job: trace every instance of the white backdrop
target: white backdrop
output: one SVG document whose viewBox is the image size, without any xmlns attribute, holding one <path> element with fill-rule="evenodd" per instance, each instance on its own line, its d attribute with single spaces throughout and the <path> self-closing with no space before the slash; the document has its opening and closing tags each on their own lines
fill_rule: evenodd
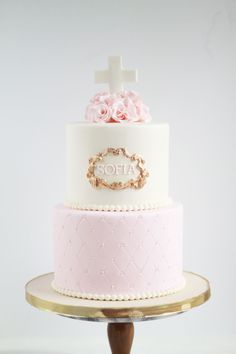
<svg viewBox="0 0 236 354">
<path fill-rule="evenodd" d="M 201 273 L 211 280 L 212 300 L 200 308 L 181 316 L 163 321 L 137 324 L 133 353 L 155 353 L 166 344 L 166 349 L 161 353 L 173 353 L 173 348 L 180 353 L 236 353 L 235 322 L 235 265 L 235 194 L 236 68 L 236 0 L 204 0 L 118 0 L 81 1 L 41 0 L 0 1 L 0 76 L 1 210 L 0 285 L 0 348 L 14 347 L 57 348 L 85 353 L 101 352 L 109 353 L 105 335 L 105 325 L 74 321 L 38 311 L 26 304 L 24 297 L 24 284 L 31 278 L 39 274 L 52 271 L 51 213 L 53 205 L 64 200 L 65 156 L 64 128 L 67 121 L 83 120 L 86 105 L 91 95 L 104 87 L 93 83 L 93 70 L 107 68 L 107 55 L 123 55 L 125 68 L 139 68 L 139 84 L 130 86 L 139 92 L 149 106 L 155 122 L 169 122 L 171 131 L 170 172 L 170 195 L 184 204 L 184 259 L 185 269 Z"/>
</svg>

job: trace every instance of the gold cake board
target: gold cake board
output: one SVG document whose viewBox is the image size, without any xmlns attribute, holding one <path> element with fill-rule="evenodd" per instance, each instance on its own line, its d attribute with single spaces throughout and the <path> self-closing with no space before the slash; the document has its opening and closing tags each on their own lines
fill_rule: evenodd
<svg viewBox="0 0 236 354">
<path fill-rule="evenodd" d="M 54 274 L 50 273 L 39 276 L 28 282 L 25 287 L 26 299 L 31 305 L 39 309 L 49 311 L 64 316 L 82 320 L 106 322 L 109 322 L 108 329 L 108 334 L 111 347 L 113 354 L 129 354 L 131 348 L 133 336 L 133 322 L 154 319 L 158 319 L 182 313 L 200 305 L 206 302 L 210 297 L 210 285 L 207 279 L 197 274 L 190 272 L 184 272 L 186 283 L 185 287 L 181 290 L 174 294 L 156 298 L 139 300 L 119 301 L 105 301 L 82 299 L 61 295 L 51 288 L 51 284 Z"/>
</svg>

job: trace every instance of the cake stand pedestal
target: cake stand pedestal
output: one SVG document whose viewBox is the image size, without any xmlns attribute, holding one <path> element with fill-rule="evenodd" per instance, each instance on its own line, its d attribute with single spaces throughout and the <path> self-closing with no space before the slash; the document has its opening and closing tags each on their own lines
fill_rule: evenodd
<svg viewBox="0 0 236 354">
<path fill-rule="evenodd" d="M 210 296 L 210 286 L 208 280 L 199 275 L 189 272 L 184 272 L 184 276 L 186 281 L 186 285 L 184 289 L 174 294 L 157 298 L 141 300 L 127 301 L 104 301 L 90 300 L 74 298 L 62 295 L 54 291 L 51 287 L 51 283 L 53 279 L 53 273 L 45 274 L 33 279 L 27 283 L 25 288 L 26 294 L 26 300 L 33 306 L 39 309 L 53 312 L 59 315 L 75 319 L 82 320 L 104 322 L 108 322 L 108 336 L 112 354 L 130 354 L 134 333 L 134 327 L 133 322 L 164 318 L 185 312 L 206 302 Z"/>
</svg>

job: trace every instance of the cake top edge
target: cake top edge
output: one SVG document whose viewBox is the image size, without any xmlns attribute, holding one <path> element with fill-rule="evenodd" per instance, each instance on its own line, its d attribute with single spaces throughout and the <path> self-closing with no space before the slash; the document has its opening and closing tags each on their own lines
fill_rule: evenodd
<svg viewBox="0 0 236 354">
<path fill-rule="evenodd" d="M 131 123 L 148 123 L 152 119 L 149 111 L 149 107 L 145 105 L 139 94 L 132 90 L 126 90 L 122 87 L 124 82 L 137 82 L 138 75 L 137 70 L 124 70 L 123 68 L 121 56 L 108 57 L 108 69 L 106 70 L 95 72 L 95 83 L 106 83 L 109 85 L 109 89 L 105 91 L 101 91 L 95 94 L 90 100 L 86 108 L 85 115 L 85 120 L 91 123 L 120 123 L 124 124 Z"/>
<path fill-rule="evenodd" d="M 67 128 L 68 127 L 75 126 L 79 126 L 93 128 L 103 128 L 104 130 L 105 126 L 107 129 L 118 129 L 122 127 L 133 128 L 142 129 L 146 127 L 147 128 L 156 128 L 154 127 L 163 128 L 169 128 L 169 124 L 165 122 L 155 123 L 154 122 L 145 124 L 136 123 L 132 123 L 128 122 L 124 124 L 106 124 L 102 122 L 100 122 L 96 124 L 90 122 L 84 121 L 73 121 L 66 123 Z"/>
</svg>

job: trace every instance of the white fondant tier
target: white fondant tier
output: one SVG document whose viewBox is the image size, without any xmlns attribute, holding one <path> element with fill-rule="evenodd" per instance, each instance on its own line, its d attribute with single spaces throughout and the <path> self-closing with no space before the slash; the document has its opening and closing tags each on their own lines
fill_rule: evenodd
<svg viewBox="0 0 236 354">
<path fill-rule="evenodd" d="M 66 295 L 104 300 L 139 299 L 165 295 L 181 289 L 184 285 L 182 262 L 182 206 L 177 204 L 171 206 L 154 210 L 123 212 L 89 211 L 76 210 L 61 206 L 56 207 L 54 213 L 54 241 L 55 275 L 53 283 L 53 288 Z"/>
<path fill-rule="evenodd" d="M 72 123 L 67 125 L 67 132 L 66 136 L 67 148 L 67 184 L 66 205 L 72 208 L 91 210 L 145 210 L 169 204 L 168 191 L 168 164 L 169 130 L 168 124 L 104 124 Z"/>
</svg>

